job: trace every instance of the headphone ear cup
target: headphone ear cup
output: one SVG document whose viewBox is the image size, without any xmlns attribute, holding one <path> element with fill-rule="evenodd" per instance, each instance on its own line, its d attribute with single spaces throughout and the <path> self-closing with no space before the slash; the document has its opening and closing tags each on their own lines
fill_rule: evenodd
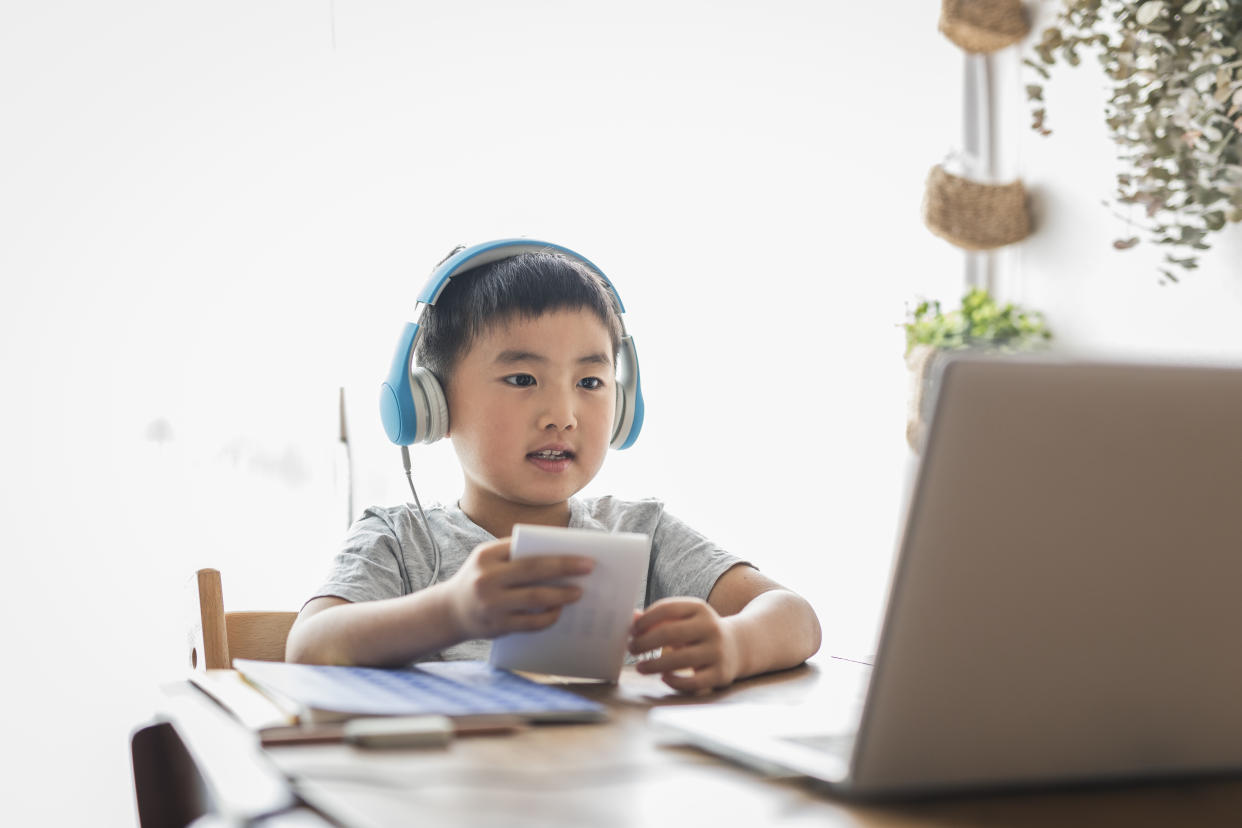
<svg viewBox="0 0 1242 828">
<path fill-rule="evenodd" d="M 427 394 L 432 414 L 431 426 L 428 433 L 427 442 L 433 442 L 444 438 L 449 430 L 449 414 L 446 396 L 438 380 L 428 372 L 428 379 Z"/>
<path fill-rule="evenodd" d="M 626 403 L 626 393 L 623 384 L 618 381 L 615 386 L 616 394 L 614 415 L 613 430 L 610 442 L 610 447 L 616 447 L 619 443 L 619 432 L 623 426 L 625 421 Z"/>
<path fill-rule="evenodd" d="M 611 448 L 620 449 L 628 448 L 633 444 L 641 430 L 645 412 L 639 377 L 637 354 L 631 336 L 623 336 L 618 355 L 616 376 L 617 398 Z"/>
<path fill-rule="evenodd" d="M 411 385 L 417 416 L 416 443 L 431 443 L 443 438 L 448 431 L 448 417 L 447 402 L 443 390 L 435 376 L 425 368 L 416 367 L 411 370 Z"/>
</svg>

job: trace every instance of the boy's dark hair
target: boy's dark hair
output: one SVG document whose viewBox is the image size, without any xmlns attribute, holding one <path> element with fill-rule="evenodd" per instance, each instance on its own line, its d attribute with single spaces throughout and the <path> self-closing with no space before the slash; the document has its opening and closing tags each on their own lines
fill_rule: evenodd
<svg viewBox="0 0 1242 828">
<path fill-rule="evenodd" d="M 492 325 L 505 323 L 514 317 L 534 318 L 547 312 L 564 309 L 586 309 L 592 311 L 609 331 L 615 364 L 622 334 L 622 326 L 612 291 L 603 278 L 586 266 L 557 252 L 524 253 L 460 273 L 450 280 L 434 305 L 426 308 L 421 318 L 416 363 L 434 375 L 443 387 L 447 387 L 453 368 L 472 343 Z"/>
</svg>

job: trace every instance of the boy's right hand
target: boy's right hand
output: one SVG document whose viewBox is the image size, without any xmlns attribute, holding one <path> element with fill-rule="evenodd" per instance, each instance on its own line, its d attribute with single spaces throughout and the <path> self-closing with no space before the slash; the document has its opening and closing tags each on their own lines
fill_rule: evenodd
<svg viewBox="0 0 1242 828">
<path fill-rule="evenodd" d="M 463 639 L 494 638 L 511 632 L 543 629 L 553 624 L 559 616 L 562 607 L 579 599 L 583 590 L 577 585 L 555 585 L 546 582 L 587 574 L 594 568 L 594 561 L 587 557 L 571 556 L 543 556 L 512 560 L 510 556 L 510 537 L 477 545 L 460 569 L 446 582 L 453 619 Z"/>
</svg>

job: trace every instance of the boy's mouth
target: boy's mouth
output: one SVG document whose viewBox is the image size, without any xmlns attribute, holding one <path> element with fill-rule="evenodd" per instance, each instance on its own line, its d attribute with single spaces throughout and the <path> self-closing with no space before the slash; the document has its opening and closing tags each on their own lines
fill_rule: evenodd
<svg viewBox="0 0 1242 828">
<path fill-rule="evenodd" d="M 557 450 L 545 449 L 529 453 L 527 456 L 537 459 L 553 460 L 564 459 L 573 459 L 573 452 L 565 450 Z"/>
<path fill-rule="evenodd" d="M 527 459 L 540 469 L 547 472 L 561 472 L 568 468 L 575 456 L 571 450 L 565 449 L 542 449 L 526 454 Z"/>
</svg>

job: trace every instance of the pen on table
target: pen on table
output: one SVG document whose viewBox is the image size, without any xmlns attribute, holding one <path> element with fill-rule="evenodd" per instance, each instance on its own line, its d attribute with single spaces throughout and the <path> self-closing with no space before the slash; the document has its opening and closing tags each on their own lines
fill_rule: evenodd
<svg viewBox="0 0 1242 828">
<path fill-rule="evenodd" d="M 304 744 L 346 742 L 363 747 L 413 747 L 442 746 L 455 737 L 479 735 L 498 735 L 515 733 L 526 728 L 528 724 L 521 717 L 509 715 L 483 715 L 454 720 L 444 716 L 368 717 L 333 723 L 269 727 L 259 731 L 261 745 L 265 747 Z"/>
</svg>

